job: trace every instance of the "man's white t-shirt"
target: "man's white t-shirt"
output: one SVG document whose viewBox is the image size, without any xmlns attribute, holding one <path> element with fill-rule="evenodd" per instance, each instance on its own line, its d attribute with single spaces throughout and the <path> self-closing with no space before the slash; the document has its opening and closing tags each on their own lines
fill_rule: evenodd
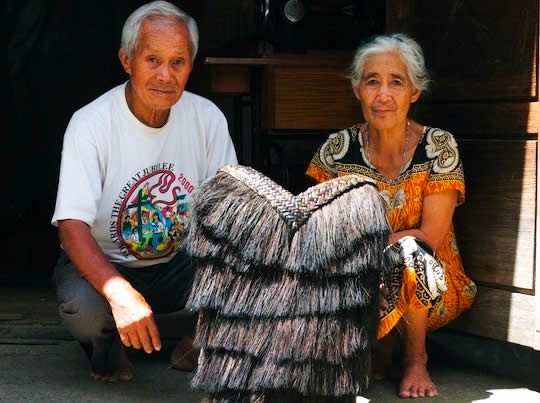
<svg viewBox="0 0 540 403">
<path fill-rule="evenodd" d="M 57 226 L 59 220 L 74 219 L 86 222 L 91 228 L 92 234 L 110 261 L 130 267 L 142 267 L 169 261 L 179 247 L 181 234 L 190 222 L 190 196 L 199 185 L 224 165 L 237 163 L 237 157 L 229 133 L 225 116 L 211 101 L 186 91 L 171 109 L 167 123 L 162 128 L 151 128 L 140 122 L 131 112 L 125 100 L 125 83 L 114 88 L 74 113 L 67 128 L 64 138 L 56 206 L 51 223 Z"/>
</svg>

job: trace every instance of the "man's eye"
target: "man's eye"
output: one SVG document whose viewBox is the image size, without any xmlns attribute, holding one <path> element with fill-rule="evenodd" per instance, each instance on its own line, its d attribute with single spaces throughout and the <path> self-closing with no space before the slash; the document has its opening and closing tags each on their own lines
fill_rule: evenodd
<svg viewBox="0 0 540 403">
<path fill-rule="evenodd" d="M 366 84 L 369 86 L 373 86 L 378 84 L 378 81 L 376 80 L 368 80 Z"/>
<path fill-rule="evenodd" d="M 152 63 L 158 63 L 158 61 L 156 57 L 148 57 L 148 59 L 147 60 Z"/>
<path fill-rule="evenodd" d="M 180 65 L 184 64 L 184 59 L 178 59 L 174 61 L 175 66 L 176 65 Z"/>
</svg>

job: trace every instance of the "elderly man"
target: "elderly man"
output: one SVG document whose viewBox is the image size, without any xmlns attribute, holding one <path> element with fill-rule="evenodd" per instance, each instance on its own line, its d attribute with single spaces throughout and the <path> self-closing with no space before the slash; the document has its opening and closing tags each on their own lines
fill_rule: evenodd
<svg viewBox="0 0 540 403">
<path fill-rule="evenodd" d="M 105 381 L 130 380 L 135 372 L 127 358 L 124 346 L 151 352 L 161 350 L 162 344 L 153 314 L 178 311 L 183 308 L 194 277 L 190 259 L 181 251 L 181 235 L 190 220 L 190 196 L 199 185 L 224 165 L 238 163 L 224 114 L 211 101 L 184 90 L 198 49 L 198 30 L 195 21 L 183 11 L 166 1 L 155 1 L 140 7 L 128 17 L 123 28 L 119 59 L 129 77 L 128 81 L 112 89 L 74 113 L 65 132 L 56 205 L 51 222 L 58 227 L 62 251 L 54 271 L 60 315 L 71 334 L 79 341 L 90 361 L 92 378 Z M 182 360 L 176 363 L 179 369 L 194 370 L 197 353 L 192 347 L 192 338 L 185 336 L 173 353 Z"/>
</svg>

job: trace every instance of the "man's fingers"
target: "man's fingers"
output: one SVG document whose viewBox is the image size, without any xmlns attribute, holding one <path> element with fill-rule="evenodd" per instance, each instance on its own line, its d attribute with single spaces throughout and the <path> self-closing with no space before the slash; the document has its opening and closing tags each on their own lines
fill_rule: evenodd
<svg viewBox="0 0 540 403">
<path fill-rule="evenodd" d="M 144 326 L 140 329 L 139 336 L 140 341 L 142 345 L 142 347 L 146 353 L 150 353 L 154 351 L 154 350 L 159 351 L 161 348 L 161 344 L 158 331 L 156 326 L 154 322 L 150 321 L 148 325 Z"/>
<path fill-rule="evenodd" d="M 161 351 L 161 342 L 159 332 L 157 327 L 153 321 L 152 320 L 152 325 L 148 327 L 148 329 L 151 341 L 152 348 L 157 351 Z"/>
<path fill-rule="evenodd" d="M 140 335 L 140 332 L 135 329 L 133 329 L 129 332 L 129 336 L 130 342 L 132 347 L 136 349 L 141 349 L 142 345 L 139 335 Z"/>
<path fill-rule="evenodd" d="M 125 346 L 137 349 L 144 349 L 145 352 L 150 353 L 155 350 L 161 350 L 161 343 L 157 327 L 154 321 L 152 310 L 141 295 L 136 293 L 134 298 L 132 298 L 128 301 L 121 300 L 120 303 L 116 302 L 111 305 L 114 319 L 122 342 Z"/>
<path fill-rule="evenodd" d="M 139 336 L 139 332 L 135 326 L 130 326 L 132 327 L 119 328 L 118 331 L 121 340 L 125 347 L 131 347 L 137 349 L 141 349 L 142 345 L 141 340 Z"/>
<path fill-rule="evenodd" d="M 144 349 L 145 353 L 150 353 L 154 351 L 159 351 L 161 348 L 161 342 L 158 330 L 153 318 L 147 318 L 127 328 L 118 329 L 119 334 L 122 342 L 125 346 L 137 349 Z"/>
<path fill-rule="evenodd" d="M 129 347 L 131 347 L 132 346 L 130 340 L 129 336 L 128 336 L 127 332 L 118 330 L 120 331 L 119 332 L 120 338 L 124 346 Z"/>
</svg>

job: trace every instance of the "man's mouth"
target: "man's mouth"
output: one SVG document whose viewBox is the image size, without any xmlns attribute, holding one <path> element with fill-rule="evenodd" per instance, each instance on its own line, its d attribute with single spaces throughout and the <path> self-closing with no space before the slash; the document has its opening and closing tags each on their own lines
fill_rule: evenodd
<svg viewBox="0 0 540 403">
<path fill-rule="evenodd" d="M 174 88 L 150 88 L 151 91 L 160 92 L 160 93 L 169 94 L 175 93 L 178 91 Z"/>
</svg>

